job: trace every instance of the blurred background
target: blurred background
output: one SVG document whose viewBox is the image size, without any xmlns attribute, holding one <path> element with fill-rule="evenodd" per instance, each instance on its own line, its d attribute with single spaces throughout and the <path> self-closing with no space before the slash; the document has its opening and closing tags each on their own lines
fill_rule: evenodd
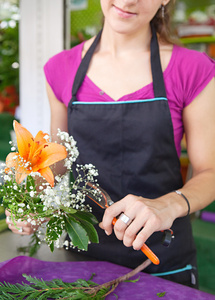
<svg viewBox="0 0 215 300">
<path fill-rule="evenodd" d="M 0 161 L 4 161 L 10 150 L 9 142 L 12 138 L 12 119 L 17 119 L 35 135 L 40 129 L 49 132 L 50 114 L 45 88 L 45 80 L 43 72 L 43 66 L 50 57 L 64 49 L 68 49 L 89 38 L 96 34 L 101 27 L 102 21 L 102 16 L 100 8 L 100 1 L 96 0 L 0 0 Z M 205 52 L 213 59 L 215 59 L 215 7 L 214 0 L 177 0 L 175 10 L 172 17 L 174 34 L 178 37 L 184 46 L 198 51 Z M 200 274 L 200 286 L 202 290 L 215 294 L 215 201 L 210 206 L 192 216 L 193 231 L 198 251 L 198 262 Z M 0 207 L 0 261 L 11 258 L 19 254 L 16 249 L 16 241 L 14 236 L 12 237 L 6 225 L 3 207 Z M 182 175 L 185 182 L 191 175 L 192 170 L 187 156 L 185 139 L 183 139 L 181 160 L 182 168 Z M 44 251 L 40 259 L 67 259 L 57 256 L 44 256 Z M 13 250 L 7 252 L 8 243 L 14 244 Z M 25 241 L 19 239 L 19 244 Z"/>
</svg>

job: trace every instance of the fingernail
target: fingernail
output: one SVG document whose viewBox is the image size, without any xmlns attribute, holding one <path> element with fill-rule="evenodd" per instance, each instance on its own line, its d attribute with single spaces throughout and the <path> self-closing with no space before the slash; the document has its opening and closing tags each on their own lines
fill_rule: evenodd
<svg viewBox="0 0 215 300">
<path fill-rule="evenodd" d="M 105 231 L 106 235 L 110 235 L 106 230 Z"/>
<path fill-rule="evenodd" d="M 11 217 L 7 216 L 6 219 L 8 222 L 11 222 Z"/>
</svg>

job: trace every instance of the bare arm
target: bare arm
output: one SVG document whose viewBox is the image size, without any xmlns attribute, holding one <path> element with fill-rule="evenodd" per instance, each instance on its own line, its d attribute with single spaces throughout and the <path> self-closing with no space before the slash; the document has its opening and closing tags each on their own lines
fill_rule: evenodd
<svg viewBox="0 0 215 300">
<path fill-rule="evenodd" d="M 189 200 L 191 208 L 191 212 L 194 212 L 205 207 L 215 199 L 215 97 L 214 99 L 215 91 L 215 78 L 208 85 L 196 98 L 193 102 L 184 109 L 183 117 L 186 135 L 187 137 L 187 146 L 188 154 L 193 170 L 193 176 L 185 185 L 181 191 L 186 195 Z"/>
<path fill-rule="evenodd" d="M 46 85 L 47 93 L 49 101 L 51 113 L 51 132 L 52 140 L 56 141 L 60 143 L 60 141 L 58 137 L 57 136 L 57 132 L 58 128 L 62 131 L 68 132 L 67 117 L 67 107 L 61 102 L 57 99 L 54 93 L 48 83 L 46 81 Z M 63 174 L 66 170 L 63 166 L 63 162 L 59 162 L 55 167 L 54 172 L 57 174 Z"/>
<path fill-rule="evenodd" d="M 203 208 L 215 199 L 215 120 L 215 79 L 213 79 L 199 95 L 184 109 L 183 116 L 185 131 L 187 139 L 188 154 L 193 170 L 193 176 L 184 186 L 181 191 L 189 200 L 191 209 L 191 213 Z M 103 220 L 100 226 L 105 230 L 108 235 L 112 232 L 113 228 L 112 223 L 113 218 L 123 212 L 131 218 L 132 222 L 129 226 L 125 225 L 121 220 L 117 221 L 114 227 L 115 233 L 118 239 L 122 240 L 126 246 L 132 246 L 138 250 L 142 247 L 143 243 L 150 237 L 153 232 L 166 229 L 171 227 L 174 220 L 187 214 L 188 208 L 186 201 L 182 197 L 174 192 L 168 194 L 153 200 L 148 199 L 131 195 L 127 196 L 107 209 L 106 209 Z"/>
</svg>

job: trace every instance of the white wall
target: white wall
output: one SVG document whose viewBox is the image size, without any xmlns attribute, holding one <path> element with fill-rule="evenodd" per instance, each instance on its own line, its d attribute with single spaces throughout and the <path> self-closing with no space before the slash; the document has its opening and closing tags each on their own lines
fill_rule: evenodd
<svg viewBox="0 0 215 300">
<path fill-rule="evenodd" d="M 63 50 L 64 46 L 64 0 L 20 0 L 20 12 L 21 16 L 20 21 L 20 101 L 20 122 L 34 135 L 40 130 L 50 133 L 50 113 L 48 101 L 46 94 L 45 83 L 45 77 L 43 71 L 43 66 L 50 57 Z"/>
</svg>

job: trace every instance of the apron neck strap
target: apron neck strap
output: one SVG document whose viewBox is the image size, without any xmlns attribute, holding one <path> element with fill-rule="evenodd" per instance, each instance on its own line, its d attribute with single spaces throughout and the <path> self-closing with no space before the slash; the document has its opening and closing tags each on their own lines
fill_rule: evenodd
<svg viewBox="0 0 215 300">
<path fill-rule="evenodd" d="M 72 102 L 77 100 L 76 98 L 76 94 L 82 83 L 86 75 L 91 59 L 94 52 L 98 44 L 101 37 L 102 30 L 101 30 L 96 37 L 88 50 L 85 55 L 81 62 L 76 74 L 73 85 L 72 90 Z"/>
<path fill-rule="evenodd" d="M 162 97 L 167 98 L 163 75 L 160 58 L 159 43 L 158 45 L 157 35 L 154 27 L 151 23 L 152 37 L 150 46 L 151 54 L 151 67 L 153 82 L 154 97 L 157 98 Z"/>
<path fill-rule="evenodd" d="M 150 43 L 151 57 L 151 67 L 153 82 L 154 97 L 157 98 L 162 97 L 166 98 L 166 92 L 161 65 L 159 48 L 156 31 L 155 32 L 154 26 L 151 25 L 152 34 L 151 45 Z M 86 75 L 92 56 L 100 40 L 102 32 L 102 30 L 101 30 L 96 37 L 81 62 L 76 74 L 73 85 L 72 90 L 72 102 L 77 100 L 76 96 L 77 92 L 81 85 Z"/>
</svg>

